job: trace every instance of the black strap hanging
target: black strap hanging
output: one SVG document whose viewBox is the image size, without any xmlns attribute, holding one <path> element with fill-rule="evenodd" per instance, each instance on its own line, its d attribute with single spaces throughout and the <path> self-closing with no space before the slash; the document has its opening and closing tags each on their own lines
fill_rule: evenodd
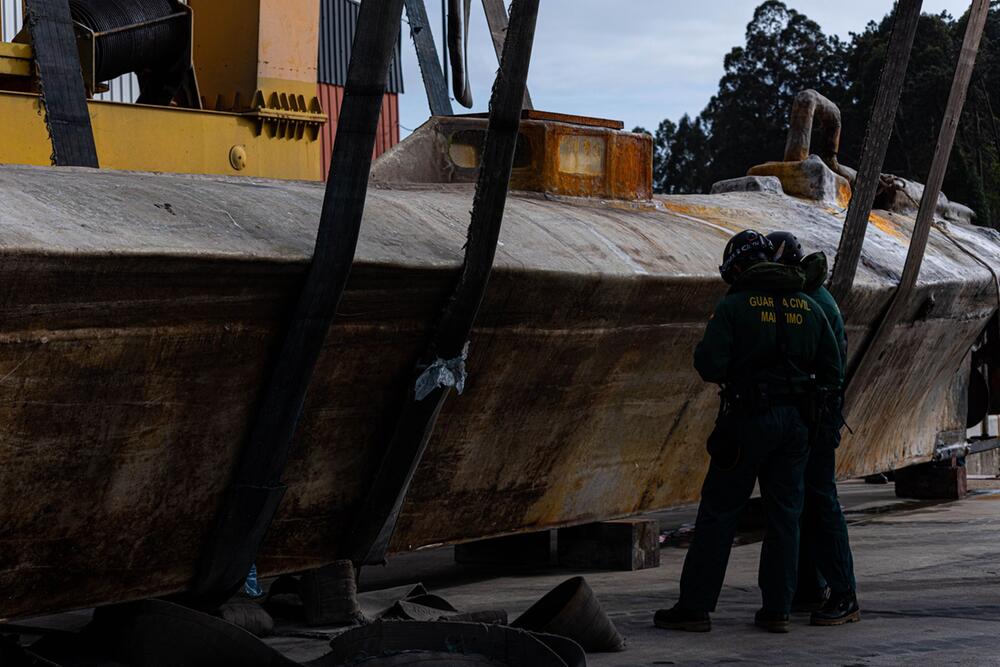
<svg viewBox="0 0 1000 667">
<path fill-rule="evenodd" d="M 194 601 L 204 605 L 224 600 L 243 583 L 286 489 L 282 477 L 312 374 L 350 273 L 362 220 L 379 115 L 402 14 L 403 0 L 382 0 L 361 5 L 342 107 L 313 258 L 273 368 L 228 491 L 202 556 L 193 586 Z"/>
<path fill-rule="evenodd" d="M 416 365 L 413 378 L 380 467 L 356 518 L 346 555 L 358 565 L 383 562 L 411 481 L 433 432 L 437 417 L 452 386 L 460 388 L 464 380 L 464 360 L 470 334 L 484 296 L 492 268 L 506 203 L 531 55 L 540 0 L 513 0 L 510 27 L 490 107 L 490 117 L 473 207 L 462 273 L 423 357 Z"/>
<path fill-rule="evenodd" d="M 467 108 L 472 108 L 473 100 L 468 70 L 468 38 L 471 10 L 471 0 L 450 0 L 448 12 L 448 45 L 452 68 L 453 88 L 455 99 L 458 103 Z"/>
<path fill-rule="evenodd" d="M 52 145 L 52 164 L 59 166 L 99 167 L 98 159 L 77 46 L 68 0 L 26 0 L 27 24 L 31 36 L 39 87 L 45 112 L 45 119 Z"/>
<path fill-rule="evenodd" d="M 405 0 L 406 13 L 428 99 L 429 106 L 433 116 L 449 116 L 454 114 L 450 100 L 445 75 L 442 71 L 426 11 L 424 0 Z"/>
</svg>

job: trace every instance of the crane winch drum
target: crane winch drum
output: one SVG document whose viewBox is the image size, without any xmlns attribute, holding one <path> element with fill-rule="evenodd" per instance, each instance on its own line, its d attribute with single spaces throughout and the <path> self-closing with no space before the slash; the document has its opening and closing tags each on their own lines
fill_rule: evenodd
<svg viewBox="0 0 1000 667">
<path fill-rule="evenodd" d="M 139 104 L 169 105 L 180 90 L 186 93 L 186 99 L 181 101 L 184 106 L 200 106 L 194 81 L 191 56 L 192 34 L 192 20 L 190 8 L 175 0 L 70 0 L 69 4 L 76 30 L 84 77 L 89 93 L 100 92 L 100 84 L 131 72 L 136 73 L 140 86 Z"/>
</svg>

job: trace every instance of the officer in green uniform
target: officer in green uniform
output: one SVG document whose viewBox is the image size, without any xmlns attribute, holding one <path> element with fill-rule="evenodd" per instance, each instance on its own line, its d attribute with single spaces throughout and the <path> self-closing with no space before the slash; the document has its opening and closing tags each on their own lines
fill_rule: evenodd
<svg viewBox="0 0 1000 667">
<path fill-rule="evenodd" d="M 812 611 L 811 622 L 815 625 L 839 625 L 860 620 L 852 556 L 846 522 L 838 497 L 835 476 L 835 450 L 840 445 L 842 422 L 841 414 L 842 400 L 840 392 L 826 397 L 828 402 L 822 405 L 818 422 L 814 431 L 805 473 L 805 495 L 801 526 L 799 577 L 793 608 L 798 611 Z M 822 309 L 834 333 L 846 364 L 847 339 L 843 318 L 835 299 L 823 285 L 827 276 L 827 261 L 825 255 L 819 252 L 805 256 L 798 238 L 788 232 L 774 232 L 767 237 L 775 248 L 774 262 L 801 268 L 806 276 L 805 291 Z"/>
<path fill-rule="evenodd" d="M 759 579 L 764 604 L 755 617 L 756 625 L 775 632 L 786 632 L 795 587 L 804 471 L 809 449 L 809 429 L 816 386 L 839 390 L 841 363 L 837 344 L 819 306 L 802 291 L 805 280 L 800 268 L 769 262 L 774 249 L 764 236 L 748 229 L 729 240 L 720 272 L 732 288 L 718 305 L 695 352 L 695 367 L 703 379 L 723 386 L 719 418 L 708 444 L 712 462 L 704 482 L 693 540 L 686 558 L 680 582 L 680 597 L 674 608 L 657 611 L 653 621 L 657 627 L 701 632 L 710 630 L 710 617 L 720 593 L 740 513 L 758 480 L 766 510 L 767 529 L 762 550 Z"/>
</svg>

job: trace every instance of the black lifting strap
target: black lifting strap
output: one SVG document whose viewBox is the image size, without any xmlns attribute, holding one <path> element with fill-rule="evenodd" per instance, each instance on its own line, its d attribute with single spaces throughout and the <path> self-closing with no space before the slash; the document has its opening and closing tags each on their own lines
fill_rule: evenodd
<svg viewBox="0 0 1000 667">
<path fill-rule="evenodd" d="M 424 0 L 404 0 L 411 34 L 414 44 L 432 115 L 449 116 L 454 114 L 450 101 L 447 83 L 442 71 L 426 11 Z"/>
<path fill-rule="evenodd" d="M 510 26 L 490 104 L 489 120 L 468 233 L 462 272 L 422 358 L 417 362 L 407 394 L 396 418 L 396 423 L 378 470 L 358 511 L 345 555 L 359 565 L 384 562 L 411 482 L 433 433 L 437 418 L 450 392 L 449 386 L 437 379 L 431 380 L 429 393 L 417 392 L 422 379 L 434 367 L 461 363 L 491 275 L 504 215 L 518 135 L 524 92 L 530 64 L 540 0 L 516 0 L 512 3 Z"/>
<path fill-rule="evenodd" d="M 95 168 L 99 166 L 78 51 L 68 0 L 26 0 L 27 23 L 31 38 L 46 122 L 52 145 L 52 163 L 58 166 L 78 166 Z"/>
<path fill-rule="evenodd" d="M 282 479 L 307 392 L 350 273 L 364 213 L 379 114 L 388 80 L 388 72 L 399 30 L 404 0 L 384 0 L 363 3 L 359 11 L 345 90 L 312 262 L 281 344 L 227 492 L 200 559 L 189 600 L 206 607 L 220 604 L 241 586 L 255 558 L 286 489 Z"/>
</svg>

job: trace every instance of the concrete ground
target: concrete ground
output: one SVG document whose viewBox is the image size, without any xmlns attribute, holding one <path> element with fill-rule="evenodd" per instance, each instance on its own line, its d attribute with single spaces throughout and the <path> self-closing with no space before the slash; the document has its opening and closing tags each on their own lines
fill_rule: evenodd
<svg viewBox="0 0 1000 667">
<path fill-rule="evenodd" d="M 807 615 L 795 615 L 791 634 L 771 635 L 753 627 L 752 617 L 759 604 L 756 571 L 760 549 L 759 534 L 742 532 L 735 547 L 711 634 L 691 634 L 653 628 L 652 613 L 675 602 L 688 527 L 693 523 L 695 508 L 687 507 L 656 514 L 662 532 L 670 536 L 661 550 L 661 567 L 636 572 L 576 571 L 554 568 L 514 572 L 455 564 L 451 547 L 398 556 L 385 568 L 365 568 L 361 578 L 362 592 L 420 582 L 462 611 L 506 610 L 512 619 L 569 576 L 584 575 L 628 644 L 625 652 L 588 656 L 588 664 L 594 667 L 653 665 L 743 664 L 748 665 L 1000 665 L 1000 480 L 970 479 L 971 495 L 963 501 L 934 503 L 897 500 L 891 484 L 878 486 L 855 482 L 841 484 L 841 496 L 850 525 L 863 618 L 860 623 L 837 628 L 809 627 Z M 276 634 L 265 641 L 294 660 L 306 661 L 327 654 L 330 637 L 344 630 L 306 628 L 279 622 Z M 37 626 L 76 630 L 89 619 L 89 612 L 76 612 L 32 621 Z"/>
<path fill-rule="evenodd" d="M 790 635 L 767 634 L 752 626 L 752 616 L 760 604 L 755 575 L 761 545 L 754 541 L 735 548 L 711 634 L 692 634 L 658 630 L 651 625 L 654 610 L 674 603 L 685 548 L 668 546 L 662 549 L 661 568 L 630 573 L 583 572 L 628 643 L 626 652 L 588 656 L 589 666 L 746 664 L 751 665 L 1000 665 L 1000 481 L 975 480 L 970 483 L 975 493 L 963 501 L 933 504 L 896 500 L 892 485 L 876 486 L 853 482 L 842 485 L 842 497 L 851 525 L 863 622 L 838 628 L 810 627 L 807 615 L 795 615 Z M 553 587 L 576 572 L 553 569 L 533 572 L 503 573 L 453 564 L 451 548 L 396 557 L 388 567 L 365 570 L 361 582 L 366 590 L 420 581 L 463 611 L 506 609 L 513 618 Z M 310 640 L 299 637 L 275 637 L 268 641 L 291 657 L 306 659 L 323 654 L 325 646 L 319 638 Z M 694 520 L 692 507 L 659 514 L 662 530 L 675 529 Z"/>
</svg>

